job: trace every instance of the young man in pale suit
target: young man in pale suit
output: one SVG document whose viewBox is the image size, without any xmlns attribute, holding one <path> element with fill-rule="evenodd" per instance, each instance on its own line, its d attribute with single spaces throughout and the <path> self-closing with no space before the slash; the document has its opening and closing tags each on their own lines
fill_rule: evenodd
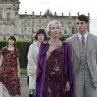
<svg viewBox="0 0 97 97">
<path fill-rule="evenodd" d="M 70 44 L 72 49 L 72 59 L 74 66 L 74 73 L 75 89 L 75 97 L 97 97 L 97 37 L 91 34 L 87 31 L 88 25 L 88 21 L 89 23 L 88 17 L 84 15 L 79 15 L 76 20 L 76 25 L 78 32 L 78 33 L 74 35 L 67 39 L 67 40 Z"/>
</svg>

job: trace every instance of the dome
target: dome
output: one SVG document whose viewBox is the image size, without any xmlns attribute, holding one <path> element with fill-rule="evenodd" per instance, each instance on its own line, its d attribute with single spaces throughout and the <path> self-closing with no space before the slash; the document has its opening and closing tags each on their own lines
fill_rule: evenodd
<svg viewBox="0 0 97 97">
<path fill-rule="evenodd" d="M 52 12 L 48 9 L 47 9 L 44 14 L 44 16 L 52 16 Z"/>
</svg>

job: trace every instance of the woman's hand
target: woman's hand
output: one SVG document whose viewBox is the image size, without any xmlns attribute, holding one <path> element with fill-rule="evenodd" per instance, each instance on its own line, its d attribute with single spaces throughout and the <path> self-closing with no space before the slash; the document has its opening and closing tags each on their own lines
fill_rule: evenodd
<svg viewBox="0 0 97 97">
<path fill-rule="evenodd" d="M 67 80 L 65 90 L 66 92 L 70 91 L 70 84 Z"/>
<path fill-rule="evenodd" d="M 52 53 L 52 52 L 58 48 L 60 47 L 55 45 L 50 45 L 48 52 Z"/>
<path fill-rule="evenodd" d="M 47 52 L 47 59 L 48 59 L 52 52 L 58 48 L 60 48 L 58 46 L 54 45 L 50 45 L 50 46 Z"/>
</svg>

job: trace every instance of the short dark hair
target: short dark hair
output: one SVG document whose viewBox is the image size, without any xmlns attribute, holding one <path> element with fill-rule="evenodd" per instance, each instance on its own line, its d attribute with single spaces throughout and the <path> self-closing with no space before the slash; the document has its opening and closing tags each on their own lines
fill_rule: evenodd
<svg viewBox="0 0 97 97">
<path fill-rule="evenodd" d="M 38 38 L 37 39 L 38 34 L 44 34 L 44 40 L 48 40 L 47 39 L 46 31 L 43 29 L 39 29 L 36 34 L 35 37 L 36 41 Z"/>
<path fill-rule="evenodd" d="M 76 18 L 81 21 L 85 21 L 87 24 L 89 22 L 89 18 L 85 15 L 81 14 L 83 15 L 80 15 Z"/>
</svg>

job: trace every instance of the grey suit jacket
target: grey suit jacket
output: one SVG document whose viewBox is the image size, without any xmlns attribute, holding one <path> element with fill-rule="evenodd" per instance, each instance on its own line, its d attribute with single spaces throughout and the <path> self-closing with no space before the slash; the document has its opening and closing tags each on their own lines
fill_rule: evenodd
<svg viewBox="0 0 97 97">
<path fill-rule="evenodd" d="M 92 81 L 94 86 L 97 87 L 97 37 L 91 34 L 88 34 L 87 43 L 87 61 L 89 69 L 91 76 Z M 67 39 L 67 43 L 68 41 L 72 48 L 72 59 L 74 66 L 74 72 L 75 74 L 77 70 L 78 70 L 80 62 L 79 47 L 79 40 L 77 34 L 74 35 Z"/>
</svg>

